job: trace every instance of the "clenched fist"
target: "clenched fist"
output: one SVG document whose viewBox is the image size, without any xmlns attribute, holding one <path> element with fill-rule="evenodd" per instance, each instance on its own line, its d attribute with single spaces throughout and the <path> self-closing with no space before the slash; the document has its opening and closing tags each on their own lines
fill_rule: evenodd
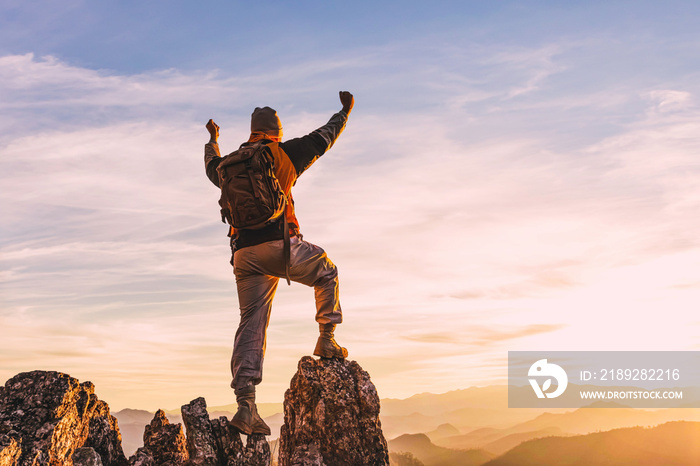
<svg viewBox="0 0 700 466">
<path fill-rule="evenodd" d="M 219 127 L 211 118 L 206 124 L 207 129 L 210 134 L 212 143 L 213 142 L 217 142 L 219 134 Z"/>
<path fill-rule="evenodd" d="M 354 97 L 350 92 L 346 91 L 339 91 L 339 95 L 342 106 L 343 104 L 342 110 L 349 114 L 354 106 Z"/>
</svg>

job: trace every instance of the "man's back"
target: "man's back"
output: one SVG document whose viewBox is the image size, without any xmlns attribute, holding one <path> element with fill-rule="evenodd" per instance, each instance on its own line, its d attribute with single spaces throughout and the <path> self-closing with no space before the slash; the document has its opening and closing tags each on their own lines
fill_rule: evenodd
<svg viewBox="0 0 700 466">
<path fill-rule="evenodd" d="M 286 213 L 291 235 L 294 236 L 299 233 L 299 222 L 295 215 L 293 198 L 291 190 L 300 175 L 306 170 L 333 145 L 344 129 L 349 115 L 346 111 L 342 110 L 332 116 L 326 124 L 305 136 L 283 142 L 275 141 L 277 138 L 260 131 L 252 131 L 249 140 L 241 146 L 258 142 L 266 144 L 270 148 L 274 161 L 275 173 L 288 200 Z M 264 229 L 256 230 L 232 231 L 231 235 L 235 240 L 236 249 L 282 238 L 282 234 L 277 227 L 271 226 Z M 213 184 L 220 188 L 219 176 L 216 170 L 222 160 L 217 143 L 210 141 L 205 147 L 205 165 L 207 176 Z"/>
<path fill-rule="evenodd" d="M 286 209 L 280 219 L 260 228 L 231 228 L 232 264 L 234 268 L 241 318 L 236 334 L 231 362 L 232 382 L 239 408 L 231 423 L 241 432 L 247 434 L 255 433 L 270 434 L 270 429 L 258 415 L 255 403 L 255 386 L 262 381 L 263 363 L 266 344 L 266 331 L 279 278 L 285 276 L 293 281 L 313 287 L 316 307 L 315 318 L 319 325 L 320 334 L 313 354 L 325 358 L 346 358 L 348 353 L 346 349 L 338 345 L 334 338 L 335 326 L 343 321 L 339 298 L 338 271 L 322 248 L 303 240 L 295 213 L 291 190 L 300 175 L 332 146 L 343 130 L 354 104 L 354 97 L 348 92 L 340 92 L 340 98 L 343 108 L 323 126 L 305 136 L 282 142 L 282 127 L 275 111 L 268 107 L 256 108 L 251 117 L 251 137 L 242 145 L 261 144 L 266 146 L 273 160 L 275 176 L 286 198 Z M 212 138 L 205 146 L 205 168 L 207 176 L 217 187 L 221 187 L 221 179 L 217 169 L 223 162 L 217 142 L 220 128 L 210 119 L 206 126 Z"/>
</svg>

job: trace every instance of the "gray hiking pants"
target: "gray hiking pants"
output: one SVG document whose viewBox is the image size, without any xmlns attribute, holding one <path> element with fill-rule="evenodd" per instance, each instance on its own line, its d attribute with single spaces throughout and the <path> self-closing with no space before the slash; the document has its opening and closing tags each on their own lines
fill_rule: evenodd
<svg viewBox="0 0 700 466">
<path fill-rule="evenodd" d="M 240 322 L 235 338 L 231 366 L 233 379 L 231 386 L 238 391 L 248 386 L 259 384 L 262 379 L 262 367 L 266 344 L 266 332 L 269 321 L 273 298 L 280 278 L 285 276 L 285 266 L 283 256 L 283 240 L 276 240 L 240 249 L 235 252 L 233 262 L 240 307 Z M 296 236 L 291 239 L 290 280 L 314 287 L 316 307 L 316 322 L 321 323 L 342 323 L 342 315 L 339 299 L 339 288 L 337 268 L 330 260 L 322 248 L 307 242 Z"/>
</svg>

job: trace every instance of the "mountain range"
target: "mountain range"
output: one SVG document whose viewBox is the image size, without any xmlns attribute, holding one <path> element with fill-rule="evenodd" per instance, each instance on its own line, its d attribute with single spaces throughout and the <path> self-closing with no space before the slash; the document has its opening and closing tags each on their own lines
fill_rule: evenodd
<svg viewBox="0 0 700 466">
<path fill-rule="evenodd" d="M 574 409 L 507 408 L 507 386 L 488 386 L 452 391 L 443 394 L 421 393 L 405 399 L 382 399 L 380 416 L 383 432 L 389 443 L 393 464 L 401 465 L 536 464 L 601 464 L 597 463 L 542 463 L 543 458 L 536 453 L 543 448 L 556 452 L 575 451 L 577 445 L 590 447 L 596 442 L 601 442 L 601 453 L 609 449 L 610 438 L 633 446 L 637 442 L 644 442 L 645 449 L 649 438 L 658 438 L 653 445 L 675 445 L 668 439 L 671 433 L 685 439 L 700 423 L 700 409 L 682 408 L 654 410 L 633 409 L 617 404 L 597 402 L 585 408 Z M 153 413 L 141 410 L 126 409 L 116 413 L 123 439 L 122 445 L 127 455 L 141 445 L 144 427 L 153 417 Z M 257 407 L 274 433 L 269 439 L 278 438 L 283 419 L 281 403 L 260 403 Z M 233 416 L 236 405 L 209 407 L 210 417 Z M 181 422 L 178 409 L 165 410 L 170 422 Z M 661 458 L 666 453 L 661 451 L 648 454 L 648 458 Z M 676 463 L 643 463 L 648 464 L 698 464 L 681 462 Z M 687 453 L 692 460 L 697 452 L 693 450 Z M 695 436 L 695 446 L 700 442 L 700 436 Z M 628 458 L 616 450 L 620 457 Z M 671 421 L 695 421 L 681 423 Z"/>
</svg>

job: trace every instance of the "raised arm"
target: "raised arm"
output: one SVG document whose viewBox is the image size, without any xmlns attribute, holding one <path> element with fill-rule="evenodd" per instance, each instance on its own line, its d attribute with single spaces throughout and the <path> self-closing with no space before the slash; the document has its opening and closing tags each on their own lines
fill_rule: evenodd
<svg viewBox="0 0 700 466">
<path fill-rule="evenodd" d="M 210 135 L 210 141 L 205 146 L 205 151 L 204 158 L 206 175 L 215 186 L 219 187 L 219 180 L 217 170 L 216 170 L 221 160 L 220 152 L 218 146 L 219 126 L 211 119 L 207 122 L 206 127 Z"/>
<path fill-rule="evenodd" d="M 354 105 L 354 96 L 349 92 L 345 91 L 341 91 L 339 95 L 342 106 L 340 112 L 334 114 L 326 124 L 307 135 L 300 138 L 296 138 L 280 144 L 290 158 L 295 168 L 298 176 L 302 173 L 320 156 L 330 149 L 344 129 L 349 115 Z"/>
</svg>

